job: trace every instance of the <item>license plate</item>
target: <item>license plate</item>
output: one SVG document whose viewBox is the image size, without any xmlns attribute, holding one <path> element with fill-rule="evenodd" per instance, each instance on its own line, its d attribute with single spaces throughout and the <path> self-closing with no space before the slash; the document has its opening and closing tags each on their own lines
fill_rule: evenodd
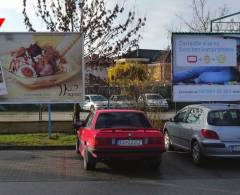
<svg viewBox="0 0 240 195">
<path fill-rule="evenodd" d="M 235 152 L 240 152 L 240 145 L 233 145 L 229 146 L 230 151 Z"/>
<path fill-rule="evenodd" d="M 143 144 L 142 140 L 118 140 L 117 143 L 117 145 L 122 146 L 139 146 L 143 145 Z"/>
</svg>

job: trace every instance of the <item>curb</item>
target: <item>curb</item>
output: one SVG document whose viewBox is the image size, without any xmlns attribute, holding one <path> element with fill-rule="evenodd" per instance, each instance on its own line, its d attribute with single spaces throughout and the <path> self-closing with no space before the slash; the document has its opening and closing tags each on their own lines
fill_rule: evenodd
<svg viewBox="0 0 240 195">
<path fill-rule="evenodd" d="M 75 146 L 73 145 L 63 145 L 59 146 L 57 145 L 53 145 L 51 146 L 0 146 L 0 151 L 3 150 L 74 150 L 75 148 Z"/>
</svg>

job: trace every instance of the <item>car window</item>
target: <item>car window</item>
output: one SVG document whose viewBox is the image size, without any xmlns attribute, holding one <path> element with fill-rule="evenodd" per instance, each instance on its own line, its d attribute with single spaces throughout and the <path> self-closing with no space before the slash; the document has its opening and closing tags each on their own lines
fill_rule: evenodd
<svg viewBox="0 0 240 195">
<path fill-rule="evenodd" d="M 201 110 L 203 109 L 197 108 L 191 108 L 191 109 L 188 114 L 186 121 L 188 123 L 194 123 L 198 121 L 203 111 Z"/>
<path fill-rule="evenodd" d="M 100 95 L 92 95 L 91 97 L 92 101 L 107 101 L 107 100 L 104 96 Z"/>
<path fill-rule="evenodd" d="M 90 102 L 90 98 L 87 96 L 85 96 L 85 101 Z"/>
<path fill-rule="evenodd" d="M 146 95 L 147 100 L 148 99 L 152 99 L 150 100 L 154 99 L 153 100 L 163 99 L 163 97 L 161 95 L 157 94 L 148 94 L 150 95 Z"/>
<path fill-rule="evenodd" d="M 187 113 L 187 109 L 183 109 L 185 110 L 179 112 L 175 117 L 175 121 L 176 120 L 179 122 L 184 122 L 185 117 Z"/>
<path fill-rule="evenodd" d="M 208 122 L 210 125 L 219 126 L 240 126 L 240 110 L 234 110 L 228 109 L 230 110 L 224 110 L 212 111 L 208 113 Z"/>
<path fill-rule="evenodd" d="M 86 123 L 85 128 L 91 128 L 92 121 L 94 116 L 95 112 L 91 112 L 88 116 L 86 120 Z"/>
<path fill-rule="evenodd" d="M 110 112 L 108 113 L 103 113 L 99 114 L 98 118 L 96 122 L 95 129 L 108 128 L 152 128 L 151 124 L 149 122 L 146 117 L 143 113 L 129 112 Z"/>
<path fill-rule="evenodd" d="M 128 101 L 129 99 L 129 97 L 124 95 L 119 95 L 118 97 L 117 95 L 117 100 L 120 101 Z"/>
</svg>

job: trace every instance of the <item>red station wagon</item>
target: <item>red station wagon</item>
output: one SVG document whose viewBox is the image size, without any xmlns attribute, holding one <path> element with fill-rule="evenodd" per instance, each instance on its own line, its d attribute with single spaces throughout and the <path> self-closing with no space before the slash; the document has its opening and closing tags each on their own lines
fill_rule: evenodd
<svg viewBox="0 0 240 195">
<path fill-rule="evenodd" d="M 84 165 L 84 169 L 89 170 L 93 170 L 95 167 L 98 161 L 109 161 L 118 159 L 129 160 L 145 160 L 151 168 L 158 168 L 161 162 L 161 154 L 165 151 L 163 135 L 161 131 L 152 127 L 144 112 L 135 110 L 110 109 L 112 110 L 99 110 L 91 112 L 82 126 L 77 131 L 76 151 L 83 157 Z"/>
</svg>

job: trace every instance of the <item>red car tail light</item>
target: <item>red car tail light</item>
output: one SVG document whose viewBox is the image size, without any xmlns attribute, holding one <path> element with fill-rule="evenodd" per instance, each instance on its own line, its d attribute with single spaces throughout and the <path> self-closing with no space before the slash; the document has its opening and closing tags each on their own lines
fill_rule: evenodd
<svg viewBox="0 0 240 195">
<path fill-rule="evenodd" d="M 95 138 L 95 145 L 112 145 L 112 138 Z"/>
<path fill-rule="evenodd" d="M 148 144 L 161 144 L 162 142 L 160 137 L 156 137 L 152 138 L 148 138 Z"/>
<path fill-rule="evenodd" d="M 205 129 L 201 129 L 200 133 L 202 137 L 203 136 L 205 138 L 210 139 L 214 139 L 218 140 L 219 138 L 218 134 L 214 131 Z"/>
</svg>

